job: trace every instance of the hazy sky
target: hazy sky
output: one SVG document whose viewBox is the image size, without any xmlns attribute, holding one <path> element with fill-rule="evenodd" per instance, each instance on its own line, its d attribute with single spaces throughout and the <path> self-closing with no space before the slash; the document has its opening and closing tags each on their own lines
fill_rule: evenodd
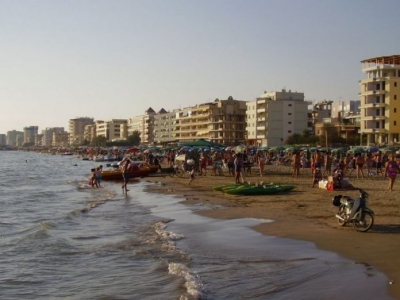
<svg viewBox="0 0 400 300">
<path fill-rule="evenodd" d="M 47 127 L 64 127 L 68 131 L 68 119 L 86 116 L 104 120 L 142 115 L 147 108 L 172 110 L 231 96 L 239 100 L 252 100 L 266 91 L 274 91 L 284 88 L 305 93 L 307 100 L 358 100 L 358 80 L 364 77 L 361 71 L 361 60 L 378 56 L 400 54 L 400 0 L 394 0 L 198 0 L 108 0 L 74 1 L 46 0 L 0 0 L 0 133 L 36 125 L 40 132 Z"/>
</svg>

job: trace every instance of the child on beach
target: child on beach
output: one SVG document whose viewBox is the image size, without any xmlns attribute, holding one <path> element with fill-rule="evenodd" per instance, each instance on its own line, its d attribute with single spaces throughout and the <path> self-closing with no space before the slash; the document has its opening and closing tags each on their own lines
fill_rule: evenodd
<svg viewBox="0 0 400 300">
<path fill-rule="evenodd" d="M 96 179 L 97 182 L 99 187 L 101 187 L 102 174 L 101 169 L 100 167 L 97 167 L 95 171 Z"/>
<path fill-rule="evenodd" d="M 92 174 L 90 178 L 90 185 L 93 187 L 91 188 L 98 187 L 98 184 L 96 174 L 96 169 L 92 168 L 94 169 L 91 169 Z"/>
<path fill-rule="evenodd" d="M 317 183 L 318 186 L 319 181 L 322 180 L 322 173 L 320 169 L 321 168 L 315 168 L 313 176 L 313 180 L 312 187 L 313 189 Z"/>
</svg>

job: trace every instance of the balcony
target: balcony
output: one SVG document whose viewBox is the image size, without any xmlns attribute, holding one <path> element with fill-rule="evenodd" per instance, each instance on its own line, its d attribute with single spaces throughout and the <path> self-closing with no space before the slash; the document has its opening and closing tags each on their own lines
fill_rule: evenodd
<svg viewBox="0 0 400 300">
<path fill-rule="evenodd" d="M 257 113 L 262 113 L 266 111 L 265 107 L 263 108 L 259 108 L 257 109 Z"/>
<path fill-rule="evenodd" d="M 259 130 L 266 130 L 266 126 L 264 125 L 260 126 L 257 126 L 256 129 Z"/>
<path fill-rule="evenodd" d="M 372 108 L 385 107 L 386 104 L 384 103 L 368 103 L 364 104 L 362 104 L 361 103 L 360 108 Z"/>
<path fill-rule="evenodd" d="M 388 133 L 388 130 L 379 128 L 365 128 L 367 129 L 363 129 L 362 132 L 363 133 Z"/>
<path fill-rule="evenodd" d="M 266 136 L 265 134 L 261 134 L 260 136 L 260 134 L 256 136 L 258 140 L 259 139 L 263 139 L 267 137 Z"/>
</svg>

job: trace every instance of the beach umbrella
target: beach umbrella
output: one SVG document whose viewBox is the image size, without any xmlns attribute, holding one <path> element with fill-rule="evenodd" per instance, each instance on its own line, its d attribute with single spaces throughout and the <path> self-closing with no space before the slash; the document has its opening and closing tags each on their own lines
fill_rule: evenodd
<svg viewBox="0 0 400 300">
<path fill-rule="evenodd" d="M 211 142 L 213 141 L 208 141 L 204 139 L 200 139 L 193 141 L 183 142 L 179 145 L 183 146 L 198 147 L 223 147 L 225 146 L 217 143 Z"/>
<path fill-rule="evenodd" d="M 235 152 L 238 153 L 242 153 L 246 150 L 246 146 L 244 145 L 239 145 L 235 148 Z"/>
<path fill-rule="evenodd" d="M 286 147 L 282 146 L 277 146 L 272 148 L 269 150 L 276 151 L 281 151 L 285 150 Z"/>
</svg>

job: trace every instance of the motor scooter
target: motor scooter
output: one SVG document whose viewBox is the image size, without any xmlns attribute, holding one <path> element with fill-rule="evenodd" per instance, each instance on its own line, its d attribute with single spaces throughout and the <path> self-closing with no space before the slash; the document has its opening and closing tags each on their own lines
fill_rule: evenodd
<svg viewBox="0 0 400 300">
<path fill-rule="evenodd" d="M 339 211 L 335 216 L 338 220 L 339 225 L 345 226 L 349 223 L 352 223 L 354 229 L 361 232 L 365 232 L 369 230 L 372 226 L 374 222 L 374 213 L 368 206 L 367 200 L 369 196 L 367 192 L 361 189 L 358 189 L 360 196 L 354 199 L 348 196 L 337 195 L 332 198 L 332 205 L 339 207 Z"/>
</svg>

